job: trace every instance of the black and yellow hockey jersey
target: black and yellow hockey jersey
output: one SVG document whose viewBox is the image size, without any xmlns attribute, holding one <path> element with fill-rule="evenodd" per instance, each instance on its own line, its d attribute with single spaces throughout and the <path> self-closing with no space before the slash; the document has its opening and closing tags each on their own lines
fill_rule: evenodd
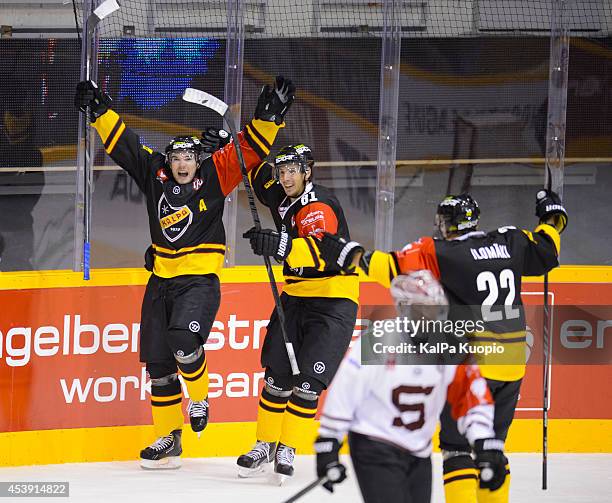
<svg viewBox="0 0 612 503">
<path fill-rule="evenodd" d="M 226 239 L 222 218 L 225 197 L 240 183 L 242 177 L 233 142 L 202 162 L 192 182 L 188 184 L 177 184 L 167 173 L 165 156 L 141 144 L 138 136 L 126 126 L 118 114 L 110 109 L 93 123 L 110 157 L 134 179 L 141 191 L 145 194 L 154 259 L 153 272 L 158 276 L 167 278 L 190 274 L 217 274 L 222 266 Z M 253 119 L 238 136 L 248 171 L 257 166 L 268 153 L 279 129 L 276 123 Z"/>
<path fill-rule="evenodd" d="M 392 279 L 397 275 L 420 269 L 430 269 L 443 285 L 449 301 L 451 320 L 455 309 L 456 316 L 464 316 L 478 308 L 485 330 L 473 333 L 471 339 L 474 344 L 502 344 L 504 349 L 503 355 L 479 360 L 483 374 L 486 378 L 508 381 L 520 379 L 524 374 L 525 348 L 525 320 L 521 297 L 521 277 L 543 275 L 558 265 L 560 238 L 555 228 L 543 223 L 532 232 L 511 227 L 503 227 L 489 233 L 473 231 L 451 240 L 440 240 L 424 237 L 405 246 L 402 250 L 389 253 L 376 251 L 362 258 L 361 266 L 371 278 L 388 287 Z M 487 365 L 495 361 L 503 364 Z"/>
<path fill-rule="evenodd" d="M 278 230 L 288 233 L 292 238 L 292 249 L 284 264 L 283 272 L 285 280 L 284 292 L 290 295 L 301 297 L 321 297 L 348 298 L 358 304 L 359 284 L 357 273 L 345 274 L 334 264 L 326 264 L 319 254 L 317 237 L 325 231 L 350 240 L 349 229 L 338 199 L 326 187 L 308 182 L 301 196 L 293 201 L 286 195 L 283 188 L 273 177 L 271 164 L 263 163 L 249 175 L 256 195 L 261 203 L 269 207 Z"/>
</svg>

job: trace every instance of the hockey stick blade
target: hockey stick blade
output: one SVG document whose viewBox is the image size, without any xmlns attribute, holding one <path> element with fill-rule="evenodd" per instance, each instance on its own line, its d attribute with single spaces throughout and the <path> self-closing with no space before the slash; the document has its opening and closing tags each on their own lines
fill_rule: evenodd
<svg viewBox="0 0 612 503">
<path fill-rule="evenodd" d="M 93 36 L 94 31 L 100 22 L 102 20 L 120 8 L 120 5 L 117 0 L 107 0 L 99 5 L 88 17 L 86 21 L 87 35 L 87 39 L 90 40 Z M 87 76 L 87 80 L 89 80 L 89 76 Z"/>
<path fill-rule="evenodd" d="M 226 103 L 212 95 L 200 90 L 192 88 L 187 88 L 184 92 L 182 98 L 186 101 L 209 108 L 216 112 L 224 118 L 229 107 Z"/>
<path fill-rule="evenodd" d="M 103 19 L 114 12 L 120 8 L 120 3 L 116 0 L 107 0 L 102 3 L 94 10 L 94 14 L 97 16 L 99 20 Z"/>
<path fill-rule="evenodd" d="M 315 480 L 298 492 L 288 499 L 282 503 L 293 503 L 295 502 L 315 488 L 327 482 L 329 478 L 325 477 L 320 477 Z"/>
</svg>

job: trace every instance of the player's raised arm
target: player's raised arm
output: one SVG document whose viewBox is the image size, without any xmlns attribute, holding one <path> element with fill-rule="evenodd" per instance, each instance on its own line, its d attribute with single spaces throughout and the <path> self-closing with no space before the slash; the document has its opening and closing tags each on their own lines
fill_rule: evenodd
<svg viewBox="0 0 612 503">
<path fill-rule="evenodd" d="M 539 224 L 533 232 L 522 230 L 526 243 L 526 249 L 524 257 L 523 275 L 542 275 L 558 266 L 558 257 L 560 250 L 560 234 L 565 230 L 568 220 L 568 214 L 560 198 L 555 192 L 547 190 L 539 190 L 536 196 L 536 215 L 539 219 Z"/>
<path fill-rule="evenodd" d="M 272 145 L 280 128 L 284 127 L 284 118 L 295 98 L 295 85 L 288 79 L 281 76 L 277 76 L 273 87 L 267 84 L 262 88 L 253 119 L 248 123 L 238 135 L 247 171 L 251 170 L 261 165 L 264 158 L 269 154 Z M 242 175 L 235 148 L 232 142 L 225 147 L 216 151 L 212 156 L 216 169 L 221 188 L 225 195 L 229 194 L 242 180 Z"/>
<path fill-rule="evenodd" d="M 139 136 L 131 130 L 111 107 L 112 103 L 110 96 L 104 92 L 92 81 L 82 81 L 77 84 L 74 102 L 75 107 L 84 113 L 89 109 L 89 119 L 93 128 L 97 131 L 104 146 L 106 153 L 112 158 L 115 163 L 128 172 L 137 183 L 140 189 L 144 191 L 144 187 L 151 161 L 155 155 L 162 156 L 141 144 Z"/>
</svg>

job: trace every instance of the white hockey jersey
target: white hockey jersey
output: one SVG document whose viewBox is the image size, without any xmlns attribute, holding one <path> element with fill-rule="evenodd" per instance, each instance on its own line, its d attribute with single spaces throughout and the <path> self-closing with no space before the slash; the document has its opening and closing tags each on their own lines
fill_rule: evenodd
<svg viewBox="0 0 612 503">
<path fill-rule="evenodd" d="M 341 442 L 349 430 L 398 447 L 418 457 L 429 457 L 432 450 L 432 438 L 441 412 L 447 399 L 451 405 L 453 417 L 457 420 L 459 430 L 472 445 L 476 439 L 494 438 L 493 422 L 494 405 L 485 379 L 481 376 L 477 365 L 361 365 L 361 348 L 359 339 L 342 363 L 328 393 L 321 416 L 319 433 L 320 437 L 335 437 Z"/>
</svg>

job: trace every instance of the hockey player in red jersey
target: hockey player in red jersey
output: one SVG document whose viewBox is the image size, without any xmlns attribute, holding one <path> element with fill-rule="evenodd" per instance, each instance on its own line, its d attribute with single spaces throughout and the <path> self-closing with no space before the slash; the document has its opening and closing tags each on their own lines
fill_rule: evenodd
<svg viewBox="0 0 612 503">
<path fill-rule="evenodd" d="M 140 452 L 142 468 L 177 468 L 180 464 L 182 427 L 184 419 L 181 408 L 182 392 L 178 374 L 182 376 L 190 396 L 188 411 L 192 429 L 198 433 L 207 426 L 209 414 L 208 391 L 208 365 L 203 346 L 206 342 L 220 304 L 220 288 L 218 275 L 223 263 L 225 248 L 225 232 L 222 221 L 225 197 L 240 183 L 242 176 L 234 144 L 209 154 L 199 138 L 192 136 L 175 137 L 162 154 L 142 145 L 139 138 L 111 108 L 111 99 L 90 81 L 78 84 L 74 104 L 82 112 L 89 112 L 89 118 L 100 137 L 108 155 L 132 177 L 145 196 L 152 244 L 145 257 L 146 266 L 152 273 L 146 288 L 142 305 L 140 340 L 140 360 L 145 363 L 151 382 L 151 404 L 154 427 L 158 440 Z M 259 97 L 254 117 L 238 136 L 248 171 L 257 167 L 267 155 L 294 97 L 295 87 L 290 80 L 277 76 L 274 86 L 265 85 Z"/>
<path fill-rule="evenodd" d="M 346 478 L 344 466 L 339 462 L 338 451 L 347 432 L 352 461 L 364 501 L 368 503 L 396 502 L 429 503 L 431 498 L 431 467 L 432 437 L 444 404 L 448 400 L 452 416 L 457 421 L 459 429 L 474 449 L 476 467 L 482 475 L 480 485 L 487 490 L 496 489 L 503 484 L 506 474 L 502 440 L 496 440 L 493 427 L 494 405 L 485 380 L 481 377 L 477 364 L 445 364 L 443 359 L 437 364 L 417 353 L 401 361 L 396 354 L 385 355 L 379 364 L 364 364 L 362 349 L 370 342 L 364 336 L 353 347 L 341 366 L 332 384 L 323 409 L 318 437 L 315 443 L 317 458 L 317 476 L 330 479 L 323 485 L 332 492 L 334 484 Z M 399 316 L 409 319 L 424 318 L 445 319 L 448 303 L 442 287 L 429 271 L 422 270 L 398 276 L 391 282 L 391 291 Z M 409 344 L 418 345 L 413 335 L 401 334 Z"/>
<path fill-rule="evenodd" d="M 428 269 L 440 280 L 448 296 L 451 313 L 464 311 L 468 308 L 477 307 L 486 330 L 471 335 L 471 343 L 478 346 L 501 345 L 504 349 L 503 355 L 479 358 L 481 373 L 486 378 L 495 403 L 495 438 L 505 440 L 513 418 L 525 369 L 525 320 L 521 298 L 521 277 L 542 275 L 559 265 L 557 259 L 560 247 L 560 233 L 566 228 L 568 216 L 558 195 L 550 190 L 540 190 L 536 195 L 536 215 L 540 222 L 533 232 L 512 227 L 503 227 L 488 233 L 477 231 L 480 210 L 475 200 L 468 195 L 448 196 L 438 206 L 435 223 L 442 239 L 424 237 L 406 245 L 402 250 L 388 253 L 377 251 L 363 253 L 363 248 L 356 242 L 344 242 L 335 236 L 325 235 L 320 246 L 323 258 L 327 261 L 336 261 L 344 270 L 351 270 L 360 255 L 359 265 L 369 277 L 387 286 L 395 276 L 419 269 Z M 498 491 L 478 491 L 477 476 L 468 444 L 450 413 L 450 406 L 446 406 L 441 416 L 440 446 L 443 451 L 446 503 L 503 503 L 508 501 L 510 476 L 506 478 L 504 485 Z"/>
<path fill-rule="evenodd" d="M 349 229 L 339 202 L 330 190 L 312 181 L 314 161 L 310 148 L 303 144 L 283 147 L 275 158 L 273 167 L 266 162 L 250 174 L 257 198 L 270 209 L 277 229 L 249 230 L 245 235 L 256 255 L 269 255 L 284 263 L 283 273 L 285 282 L 281 299 L 285 314 L 287 335 L 294 347 L 300 372 L 296 377 L 292 374 L 276 311 L 272 314 L 262 349 L 261 362 L 265 370 L 265 383 L 260 395 L 255 446 L 237 459 L 240 476 L 248 476 L 262 469 L 265 464 L 274 460 L 274 470 L 281 478 L 292 475 L 295 448 L 310 430 L 316 413 L 320 394 L 329 385 L 350 343 L 357 315 L 359 283 L 355 272 L 347 274 L 334 264 L 327 264 L 320 259 L 316 236 L 328 231 L 349 240 Z"/>
</svg>

